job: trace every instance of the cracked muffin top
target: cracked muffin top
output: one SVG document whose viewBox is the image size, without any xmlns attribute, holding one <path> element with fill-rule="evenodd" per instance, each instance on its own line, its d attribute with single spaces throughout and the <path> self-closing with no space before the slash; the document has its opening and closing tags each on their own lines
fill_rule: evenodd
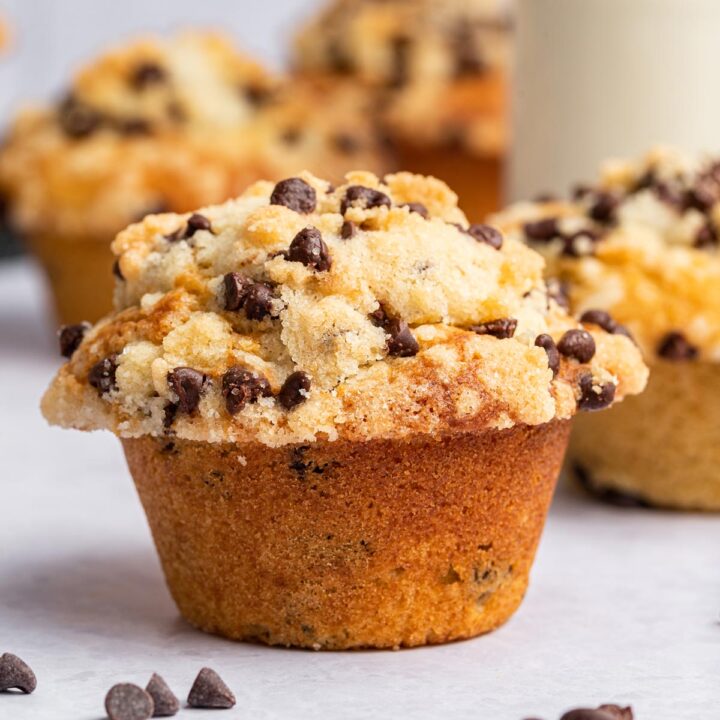
<svg viewBox="0 0 720 720">
<path fill-rule="evenodd" d="M 712 158 L 688 158 L 671 149 L 656 149 L 636 161 L 614 161 L 607 163 L 596 185 L 578 185 L 569 201 L 551 199 L 516 204 L 493 219 L 511 238 L 527 242 L 547 258 L 549 273 L 566 284 L 572 310 L 582 316 L 583 312 L 599 310 L 609 312 L 615 320 L 627 326 L 649 359 L 720 361 L 720 161 Z"/>
<path fill-rule="evenodd" d="M 55 107 L 29 110 L 18 116 L 0 152 L 0 191 L 7 196 L 11 224 L 24 232 L 46 232 L 67 236 L 97 237 L 104 241 L 149 212 L 183 211 L 235 197 L 252 182 L 264 177 L 279 178 L 319 163 L 338 179 L 358 162 L 378 168 L 378 155 L 371 124 L 350 111 L 346 97 L 336 101 L 326 92 L 272 76 L 259 65 L 238 52 L 222 36 L 188 32 L 173 37 L 142 39 L 105 55 L 79 72 L 66 96 Z M 356 155 L 350 159 L 326 128 L 332 120 L 349 138 Z M 323 112 L 299 111 L 301 102 L 307 108 L 322 108 Z"/>
<path fill-rule="evenodd" d="M 503 237 L 489 226 L 468 224 L 449 188 L 438 180 L 399 172 L 382 180 L 367 172 L 354 172 L 338 188 L 306 172 L 278 183 L 258 182 L 236 200 L 187 215 L 151 215 L 118 235 L 112 247 L 118 258 L 115 313 L 94 326 L 68 326 L 60 332 L 61 351 L 68 359 L 43 398 L 43 412 L 51 423 L 87 430 L 107 428 L 122 436 L 165 435 L 204 441 L 260 442 L 272 446 L 319 440 L 397 438 L 419 433 L 440 434 L 541 423 L 604 407 L 644 388 L 647 371 L 633 342 L 618 328 L 608 331 L 592 323 L 582 326 L 567 314 L 543 279 L 543 259 L 523 243 Z"/>
</svg>

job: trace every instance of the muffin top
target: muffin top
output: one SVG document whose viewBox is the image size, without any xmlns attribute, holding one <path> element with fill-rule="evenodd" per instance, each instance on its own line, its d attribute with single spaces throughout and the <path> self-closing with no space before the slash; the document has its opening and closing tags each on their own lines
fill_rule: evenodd
<svg viewBox="0 0 720 720">
<path fill-rule="evenodd" d="M 649 359 L 720 361 L 720 161 L 712 158 L 688 158 L 671 149 L 657 149 L 636 161 L 612 161 L 606 165 L 597 184 L 577 186 L 570 201 L 547 199 L 537 202 L 519 203 L 493 219 L 512 238 L 526 241 L 546 257 L 550 274 L 566 282 L 572 310 L 580 315 L 591 310 L 608 311 L 615 320 L 627 326 Z"/>
<path fill-rule="evenodd" d="M 52 423 L 86 430 L 108 428 L 121 436 L 164 435 L 203 441 L 259 442 L 272 446 L 320 440 L 395 438 L 421 433 L 436 435 L 543 423 L 572 416 L 578 409 L 597 410 L 644 388 L 647 371 L 632 340 L 590 324 L 585 330 L 565 312 L 543 279 L 543 258 L 522 243 L 502 236 L 488 226 L 468 225 L 454 194 L 441 181 L 400 172 L 380 180 L 368 172 L 354 172 L 338 188 L 307 173 L 277 183 L 258 182 L 236 200 L 189 215 L 152 215 L 121 233 L 112 245 L 119 261 L 114 314 L 94 326 L 64 327 L 60 337 L 63 354 L 69 357 L 43 399 L 44 414 Z"/>
</svg>

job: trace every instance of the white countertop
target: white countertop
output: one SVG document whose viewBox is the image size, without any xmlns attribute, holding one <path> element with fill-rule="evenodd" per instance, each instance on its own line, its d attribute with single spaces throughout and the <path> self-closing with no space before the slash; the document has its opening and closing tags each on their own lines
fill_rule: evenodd
<svg viewBox="0 0 720 720">
<path fill-rule="evenodd" d="M 48 428 L 37 410 L 38 400 L 59 360 L 46 317 L 41 278 L 26 262 L 18 261 L 0 266 L 0 652 L 11 651 L 25 659 L 37 673 L 39 687 L 32 696 L 0 694 L 0 720 L 99 720 L 105 693 L 117 681 L 145 684 L 154 670 L 163 675 L 182 700 L 201 665 L 215 667 L 235 692 L 239 703 L 231 711 L 186 711 L 185 716 L 262 719 L 469 718 L 484 720 L 556 719 L 568 707 L 614 702 L 633 704 L 637 720 L 713 720 L 720 717 L 720 517 L 620 509 L 602 505 L 563 485 L 553 505 L 524 605 L 507 625 L 489 636 L 446 646 L 395 652 L 312 653 L 239 644 L 199 633 L 181 621 L 166 590 L 145 521 L 117 441 L 109 434 L 84 434 Z"/>
</svg>

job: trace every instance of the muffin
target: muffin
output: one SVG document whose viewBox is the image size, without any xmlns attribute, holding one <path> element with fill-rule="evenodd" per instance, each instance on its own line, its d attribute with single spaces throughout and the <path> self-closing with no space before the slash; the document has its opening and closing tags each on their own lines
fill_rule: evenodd
<svg viewBox="0 0 720 720">
<path fill-rule="evenodd" d="M 351 125 L 343 108 L 324 111 L 349 128 L 346 132 L 355 142 L 353 157 L 340 153 L 326 129 L 327 119 L 307 113 L 298 118 L 298 89 L 282 89 L 285 84 L 239 53 L 220 36 L 189 33 L 166 39 L 144 39 L 102 57 L 79 74 L 67 96 L 56 107 L 26 112 L 17 119 L 0 154 L 0 191 L 7 196 L 10 221 L 23 235 L 46 269 L 53 289 L 58 316 L 64 323 L 98 318 L 110 309 L 113 286 L 111 240 L 122 228 L 151 212 L 188 210 L 234 197 L 260 177 L 280 178 L 320 162 L 339 179 L 358 162 L 382 170 L 378 151 L 365 140 L 371 126 L 360 118 Z M 296 121 L 295 133 L 303 136 L 304 143 L 292 143 L 292 152 L 284 152 L 292 142 L 279 122 L 286 115 Z"/>
<path fill-rule="evenodd" d="M 690 510 L 720 510 L 720 257 L 717 232 L 720 225 L 720 162 L 711 158 L 691 160 L 672 150 L 656 150 L 636 162 L 609 162 L 596 186 L 578 186 L 572 200 L 517 204 L 497 220 L 513 239 L 524 239 L 547 256 L 550 273 L 567 285 L 570 306 L 587 327 L 632 335 L 652 368 L 648 391 L 601 416 L 581 417 L 575 425 L 569 455 L 570 464 L 583 484 L 612 501 Z"/>
<path fill-rule="evenodd" d="M 117 283 L 114 313 L 96 325 L 64 328 L 60 339 L 67 358 L 43 399 L 43 413 L 52 424 L 86 430 L 109 429 L 120 437 L 174 598 L 183 616 L 198 628 L 237 639 L 320 649 L 413 646 L 475 636 L 503 624 L 521 601 L 566 444 L 570 419 L 578 409 L 597 410 L 643 389 L 647 370 L 629 338 L 594 327 L 584 333 L 547 292 L 540 255 L 486 226 L 468 225 L 454 194 L 440 181 L 404 173 L 379 178 L 367 172 L 354 172 L 337 188 L 307 173 L 277 183 L 258 182 L 236 200 L 189 215 L 151 215 L 120 234 L 113 244 L 123 279 Z M 560 354 L 554 340 L 576 337 L 575 353 Z"/>
<path fill-rule="evenodd" d="M 430 0 L 391 0 L 382 3 L 350 0 L 335 0 L 297 37 L 294 64 L 299 74 L 334 78 L 336 82 L 352 82 L 365 87 L 383 124 L 401 168 L 441 177 L 458 191 L 463 209 L 474 221 L 499 208 L 503 159 L 507 143 L 507 79 L 511 36 L 506 4 L 500 0 L 452 0 L 441 3 Z"/>
</svg>

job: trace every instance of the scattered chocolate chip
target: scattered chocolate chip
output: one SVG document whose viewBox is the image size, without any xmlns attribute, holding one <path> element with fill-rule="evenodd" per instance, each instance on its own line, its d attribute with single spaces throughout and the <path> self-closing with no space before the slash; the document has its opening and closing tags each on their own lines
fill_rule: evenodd
<svg viewBox="0 0 720 720">
<path fill-rule="evenodd" d="M 694 247 L 699 249 L 703 249 L 718 246 L 718 234 L 713 224 L 708 221 L 699 230 L 695 238 Z"/>
<path fill-rule="evenodd" d="M 650 507 L 647 501 L 636 495 L 616 489 L 602 486 L 594 479 L 589 471 L 583 466 L 577 463 L 573 465 L 573 472 L 580 486 L 587 492 L 595 497 L 602 502 L 619 507 Z"/>
<path fill-rule="evenodd" d="M 172 390 L 178 397 L 178 410 L 184 413 L 190 414 L 195 411 L 199 404 L 202 392 L 206 384 L 207 380 L 206 375 L 198 371 L 188 367 L 178 367 L 168 373 L 167 380 L 169 385 Z"/>
<path fill-rule="evenodd" d="M 154 707 L 152 697 L 140 687 L 129 683 L 121 683 L 114 686 L 109 690 L 105 698 L 105 709 L 109 720 L 147 720 L 153 716 Z"/>
<path fill-rule="evenodd" d="M 581 363 L 587 363 L 594 357 L 596 349 L 595 342 L 591 334 L 584 330 L 578 329 L 572 329 L 565 332 L 558 343 L 558 349 L 562 355 L 578 360 Z"/>
<path fill-rule="evenodd" d="M 528 223 L 523 226 L 524 233 L 527 239 L 540 242 L 547 242 L 559 236 L 560 235 L 557 219 L 553 218 L 544 219 Z"/>
<path fill-rule="evenodd" d="M 593 201 L 588 211 L 588 214 L 590 218 L 601 224 L 610 224 L 615 218 L 615 212 L 620 200 L 618 196 L 609 192 L 600 191 L 594 195 Z"/>
<path fill-rule="evenodd" d="M 75 139 L 85 139 L 99 129 L 103 122 L 103 118 L 101 114 L 72 96 L 68 96 L 60 105 L 58 119 L 63 132 L 69 137 Z"/>
<path fill-rule="evenodd" d="M 566 310 L 569 310 L 569 298 L 567 284 L 555 278 L 551 278 L 546 281 L 547 292 L 548 294 L 548 299 L 553 300 L 558 305 Z"/>
<path fill-rule="evenodd" d="M 661 340 L 657 349 L 657 354 L 664 359 L 672 361 L 686 361 L 696 359 L 699 353 L 698 348 L 692 345 L 687 339 L 684 334 L 678 331 L 673 331 L 666 334 Z"/>
<path fill-rule="evenodd" d="M 283 384 L 278 395 L 278 400 L 284 408 L 290 410 L 306 400 L 311 387 L 311 378 L 303 371 L 297 371 L 289 375 Z"/>
<path fill-rule="evenodd" d="M 397 36 L 390 39 L 390 48 L 392 56 L 392 71 L 388 83 L 389 87 L 396 89 L 402 88 L 409 81 L 410 53 L 413 45 L 412 40 L 406 36 Z"/>
<path fill-rule="evenodd" d="M 30 694 L 36 689 L 37 683 L 36 676 L 30 667 L 21 659 L 17 656 L 11 653 L 4 653 L 0 658 L 0 692 L 6 691 L 12 689 L 17 689 L 26 694 Z"/>
<path fill-rule="evenodd" d="M 425 205 L 421 203 L 415 202 L 407 203 L 400 206 L 403 207 L 408 208 L 410 212 L 418 214 L 424 218 L 429 220 L 429 213 Z"/>
<path fill-rule="evenodd" d="M 557 376 L 560 368 L 560 355 L 556 345 L 552 337 L 548 334 L 539 334 L 535 340 L 535 346 L 542 347 L 546 352 L 548 359 L 548 365 L 553 373 L 553 377 Z"/>
<path fill-rule="evenodd" d="M 476 240 L 484 243 L 492 247 L 497 250 L 501 250 L 503 243 L 503 236 L 498 230 L 488 225 L 478 224 L 471 224 L 465 232 L 471 236 Z"/>
<path fill-rule="evenodd" d="M 384 206 L 389 208 L 392 204 L 390 198 L 385 194 L 378 190 L 363 186 L 355 185 L 347 188 L 345 196 L 341 203 L 340 211 L 343 216 L 350 207 L 360 207 L 364 209 L 369 209 Z"/>
<path fill-rule="evenodd" d="M 579 378 L 580 397 L 578 401 L 578 408 L 583 411 L 594 411 L 601 410 L 611 405 L 615 397 L 616 387 L 613 383 L 608 382 L 599 384 L 595 382 L 591 373 L 585 373 Z"/>
<path fill-rule="evenodd" d="M 600 327 L 609 333 L 614 333 L 618 325 L 608 312 L 598 309 L 590 309 L 583 313 L 580 318 L 580 322 L 584 324 L 593 324 Z"/>
<path fill-rule="evenodd" d="M 148 694 L 152 697 L 154 706 L 153 717 L 167 717 L 176 715 L 180 708 L 180 703 L 165 681 L 160 675 L 153 673 L 153 674 L 145 689 Z"/>
<path fill-rule="evenodd" d="M 125 279 L 121 271 L 119 259 L 116 259 L 113 264 L 112 269 L 113 276 L 120 281 L 124 281 Z"/>
<path fill-rule="evenodd" d="M 316 208 L 317 199 L 315 189 L 302 179 L 295 177 L 283 180 L 277 183 L 271 195 L 270 202 L 271 205 L 282 205 L 298 213 L 307 214 L 314 212 Z"/>
<path fill-rule="evenodd" d="M 116 387 L 116 382 L 115 378 L 117 367 L 117 355 L 113 354 L 97 362 L 90 370 L 88 376 L 88 383 L 93 387 L 97 389 L 100 395 L 107 393 Z"/>
<path fill-rule="evenodd" d="M 287 258 L 291 262 L 298 262 L 319 272 L 324 272 L 330 269 L 332 262 L 328 247 L 322 238 L 321 232 L 314 227 L 307 227 L 302 230 L 295 236 L 290 245 Z"/>
<path fill-rule="evenodd" d="M 223 279 L 223 283 L 225 296 L 224 301 L 224 309 L 231 311 L 236 311 L 241 309 L 245 302 L 248 290 L 253 284 L 252 280 L 236 272 L 226 273 Z"/>
<path fill-rule="evenodd" d="M 268 397 L 272 395 L 270 385 L 266 378 L 259 374 L 240 367 L 232 367 L 223 375 L 222 384 L 222 394 L 225 399 L 226 407 L 231 416 L 239 412 L 248 404 L 253 404 L 261 397 Z"/>
<path fill-rule="evenodd" d="M 361 142 L 358 138 L 346 133 L 337 133 L 332 138 L 332 142 L 338 151 L 345 154 L 356 154 L 361 148 Z"/>
<path fill-rule="evenodd" d="M 566 712 L 561 718 L 561 720 L 615 720 L 614 716 L 601 710 L 597 710 L 580 708 Z"/>
<path fill-rule="evenodd" d="M 396 357 L 408 357 L 415 356 L 419 351 L 419 345 L 415 337 L 411 331 L 406 321 L 397 318 L 393 318 L 386 321 L 384 325 L 384 329 L 390 336 L 387 342 L 387 348 L 389 355 Z"/>
<path fill-rule="evenodd" d="M 499 339 L 508 339 L 513 337 L 517 326 L 517 320 L 513 318 L 501 318 L 469 327 L 471 331 L 481 335 L 490 335 Z"/>
<path fill-rule="evenodd" d="M 167 79 L 167 74 L 163 67 L 156 63 L 151 61 L 146 61 L 136 66 L 133 71 L 130 77 L 130 83 L 133 89 L 140 91 L 144 90 L 152 85 L 163 84 Z"/>
<path fill-rule="evenodd" d="M 616 720 L 635 720 L 631 706 L 622 707 L 615 704 L 603 704 L 598 709 L 609 714 Z"/>
<path fill-rule="evenodd" d="M 80 344 L 85 334 L 91 327 L 90 323 L 86 322 L 70 325 L 65 325 L 61 327 L 58 334 L 60 350 L 61 355 L 66 358 L 70 358 Z"/>
<path fill-rule="evenodd" d="M 263 320 L 267 315 L 272 315 L 274 295 L 272 287 L 266 283 L 253 283 L 247 290 L 245 294 L 244 309 L 247 318 L 251 320 Z"/>
<path fill-rule="evenodd" d="M 352 239 L 357 233 L 358 228 L 356 224 L 351 221 L 344 221 L 340 231 L 340 235 L 342 239 L 347 240 Z"/>
</svg>

